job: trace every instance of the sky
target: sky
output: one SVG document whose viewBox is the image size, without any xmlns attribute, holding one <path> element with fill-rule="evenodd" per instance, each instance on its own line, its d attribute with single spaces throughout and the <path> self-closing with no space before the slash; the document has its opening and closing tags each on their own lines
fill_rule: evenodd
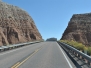
<svg viewBox="0 0 91 68">
<path fill-rule="evenodd" d="M 2 1 L 12 5 L 18 6 L 19 7 L 26 11 L 32 18 L 34 21 L 39 31 L 42 36 L 42 38 L 46 40 L 48 38 L 54 37 L 58 39 L 59 40 L 62 36 L 62 35 L 67 27 L 68 23 L 70 20 L 73 14 L 78 14 L 87 13 L 91 12 L 91 0 L 2 0 Z"/>
</svg>

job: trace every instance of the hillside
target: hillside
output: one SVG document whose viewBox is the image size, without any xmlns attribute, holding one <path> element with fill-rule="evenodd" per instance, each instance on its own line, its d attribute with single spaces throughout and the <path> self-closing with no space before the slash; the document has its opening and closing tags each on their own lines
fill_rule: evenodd
<svg viewBox="0 0 91 68">
<path fill-rule="evenodd" d="M 91 46 L 91 13 L 87 13 L 83 14 L 74 14 L 70 20 L 66 29 L 63 34 L 62 38 L 60 39 L 65 40 L 73 40 L 79 42 L 80 42 L 86 45 Z"/>
<path fill-rule="evenodd" d="M 0 1 L 0 45 L 5 45 L 19 43 L 32 41 L 37 40 L 41 40 L 42 38 L 42 37 L 39 32 L 38 29 L 37 29 L 35 24 L 33 20 L 29 14 L 25 11 L 16 6 L 10 5 L 6 3 Z"/>
</svg>

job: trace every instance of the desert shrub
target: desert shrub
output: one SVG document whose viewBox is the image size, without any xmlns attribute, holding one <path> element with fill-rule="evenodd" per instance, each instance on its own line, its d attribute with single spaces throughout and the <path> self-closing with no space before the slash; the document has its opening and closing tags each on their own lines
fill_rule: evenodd
<svg viewBox="0 0 91 68">
<path fill-rule="evenodd" d="M 84 46 L 84 50 L 88 51 L 88 47 Z"/>
<path fill-rule="evenodd" d="M 84 53 L 87 54 L 89 53 L 87 53 L 88 51 L 88 47 L 85 46 L 84 49 Z"/>
<path fill-rule="evenodd" d="M 66 43 L 79 50 L 82 50 L 83 51 L 85 46 L 86 45 L 84 45 L 81 43 L 79 43 L 75 41 L 71 40 L 72 41 L 66 40 L 62 40 L 60 41 Z"/>
<path fill-rule="evenodd" d="M 91 47 L 88 47 L 88 52 L 91 56 Z"/>
<path fill-rule="evenodd" d="M 78 46 L 77 48 L 78 50 L 82 50 L 83 51 L 85 46 L 81 43 L 78 43 L 77 47 Z"/>
<path fill-rule="evenodd" d="M 86 52 L 90 54 L 91 56 L 91 47 L 88 47 L 84 45 L 81 43 L 79 43 L 75 41 L 71 40 L 72 41 L 66 40 L 60 40 L 60 41 L 70 45 L 71 46 L 75 48 L 84 52 Z"/>
</svg>

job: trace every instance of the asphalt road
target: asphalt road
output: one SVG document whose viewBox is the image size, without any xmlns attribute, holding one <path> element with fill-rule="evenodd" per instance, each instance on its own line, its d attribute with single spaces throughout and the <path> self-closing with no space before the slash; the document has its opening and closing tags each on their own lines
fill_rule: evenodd
<svg viewBox="0 0 91 68">
<path fill-rule="evenodd" d="M 56 43 L 58 42 L 43 42 L 39 43 L 33 44 L 19 48 L 12 50 L 6 52 L 0 53 L 0 68 L 75 68 L 75 67 L 74 65 L 65 53 L 61 47 L 58 47 L 60 46 Z"/>
</svg>

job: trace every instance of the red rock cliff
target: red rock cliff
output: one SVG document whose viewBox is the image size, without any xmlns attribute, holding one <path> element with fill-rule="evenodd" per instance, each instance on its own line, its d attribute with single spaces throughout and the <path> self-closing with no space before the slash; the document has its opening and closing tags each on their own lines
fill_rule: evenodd
<svg viewBox="0 0 91 68">
<path fill-rule="evenodd" d="M 66 29 L 63 34 L 62 38 L 60 39 L 69 40 L 73 40 L 79 42 L 80 42 L 86 45 L 90 45 L 91 47 L 91 13 L 87 13 L 85 14 L 77 14 L 73 15 Z"/>
<path fill-rule="evenodd" d="M 28 13 L 21 9 L 16 6 L 11 5 L 1 2 L 0 3 L 0 45 L 13 44 L 18 43 L 27 42 L 35 40 L 41 40 L 42 38 L 38 30 L 35 25 L 33 20 L 29 15 Z"/>
</svg>

